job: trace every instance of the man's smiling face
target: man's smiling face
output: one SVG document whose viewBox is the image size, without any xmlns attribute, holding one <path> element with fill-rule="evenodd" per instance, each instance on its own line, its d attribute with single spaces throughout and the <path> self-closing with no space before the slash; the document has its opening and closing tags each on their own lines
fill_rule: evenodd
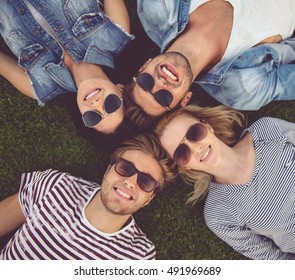
<svg viewBox="0 0 295 280">
<path fill-rule="evenodd" d="M 139 69 L 139 74 L 146 73 L 150 75 L 154 81 L 153 86 L 150 91 L 145 90 L 141 84 L 137 81 L 136 77 L 134 78 L 135 84 L 132 94 L 132 96 L 136 104 L 142 108 L 148 115 L 155 116 L 159 116 L 163 114 L 167 111 L 152 95 L 163 89 L 164 90 L 168 91 L 172 94 L 173 98 L 169 108 L 172 109 L 180 103 L 184 107 L 189 101 L 191 96 L 191 92 L 188 92 L 192 82 L 192 74 L 190 66 L 186 58 L 179 53 L 173 52 L 167 52 L 159 55 L 152 59 L 150 59 Z"/>
<path fill-rule="evenodd" d="M 154 192 L 145 192 L 138 186 L 137 181 L 138 174 L 136 173 L 129 177 L 123 177 L 116 172 L 113 165 L 107 171 L 101 186 L 100 196 L 104 206 L 111 213 L 119 215 L 131 215 L 144 206 L 149 203 L 154 196 Z M 162 177 L 162 171 L 160 166 L 154 158 L 140 151 L 134 150 L 129 150 L 121 155 L 122 158 L 132 163 L 139 171 L 147 173 L 157 181 L 160 182 Z"/>
</svg>

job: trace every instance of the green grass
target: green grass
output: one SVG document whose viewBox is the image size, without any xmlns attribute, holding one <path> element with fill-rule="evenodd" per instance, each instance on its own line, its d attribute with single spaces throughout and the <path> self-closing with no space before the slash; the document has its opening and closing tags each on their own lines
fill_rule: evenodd
<svg viewBox="0 0 295 280">
<path fill-rule="evenodd" d="M 80 129 L 75 104 L 75 96 L 71 94 L 60 97 L 41 108 L 36 102 L 20 94 L 2 78 L 0 80 L 0 200 L 18 191 L 20 176 L 22 172 L 52 168 L 56 169 L 99 182 L 107 165 L 109 154 L 113 147 L 110 143 L 98 140 L 96 145 L 84 137 L 88 132 Z M 206 227 L 203 217 L 203 201 L 193 207 L 186 205 L 185 200 L 192 187 L 186 185 L 179 179 L 176 183 L 165 190 L 149 205 L 135 215 L 139 224 L 156 246 L 158 259 L 244 259 L 244 257 L 234 251 L 227 245 L 212 234 Z M 158 50 L 147 38 L 143 33 L 135 13 L 134 1 L 128 0 L 127 2 L 130 8 L 133 30 L 137 35 L 137 39 L 120 60 L 118 79 L 125 82 L 148 57 L 157 54 Z M 247 112 L 248 122 L 250 123 L 262 116 L 272 116 L 295 122 L 295 101 L 273 102 L 257 112 Z M 201 91 L 198 87 L 194 86 L 194 90 L 198 96 L 198 103 L 202 105 L 214 105 L 218 103 Z M 6 50 L 5 46 L 0 42 L 1 49 Z"/>
</svg>

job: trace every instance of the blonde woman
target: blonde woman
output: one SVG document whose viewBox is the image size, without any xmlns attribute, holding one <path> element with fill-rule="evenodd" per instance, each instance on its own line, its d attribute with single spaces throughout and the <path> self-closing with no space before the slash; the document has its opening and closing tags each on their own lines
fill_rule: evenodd
<svg viewBox="0 0 295 280">
<path fill-rule="evenodd" d="M 252 259 L 295 259 L 295 124 L 283 120 L 266 117 L 260 119 L 243 131 L 240 137 L 236 140 L 235 125 L 242 126 L 244 117 L 238 112 L 223 106 L 212 108 L 203 108 L 193 105 L 182 109 L 163 118 L 156 127 L 156 132 L 164 148 L 178 165 L 181 174 L 187 179 L 194 182 L 194 191 L 189 200 L 193 202 L 208 193 L 204 210 L 206 223 L 214 233 L 240 253 Z"/>
</svg>

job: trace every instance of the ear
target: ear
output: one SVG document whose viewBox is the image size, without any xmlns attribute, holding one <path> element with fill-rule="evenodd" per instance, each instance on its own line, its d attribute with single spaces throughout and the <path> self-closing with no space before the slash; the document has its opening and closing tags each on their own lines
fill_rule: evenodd
<svg viewBox="0 0 295 280">
<path fill-rule="evenodd" d="M 153 193 L 153 194 L 148 200 L 142 207 L 142 208 L 149 204 L 154 197 L 155 197 L 155 193 Z"/>
<path fill-rule="evenodd" d="M 190 100 L 192 96 L 192 92 L 191 91 L 187 93 L 186 94 L 184 98 L 183 98 L 180 104 L 181 104 L 181 108 L 182 107 L 188 106 L 187 105 Z"/>
<path fill-rule="evenodd" d="M 117 84 L 116 86 L 118 87 L 121 92 L 124 92 L 125 85 L 121 84 Z"/>
<path fill-rule="evenodd" d="M 142 72 L 152 60 L 152 58 L 150 58 L 139 68 L 138 73 Z"/>
</svg>

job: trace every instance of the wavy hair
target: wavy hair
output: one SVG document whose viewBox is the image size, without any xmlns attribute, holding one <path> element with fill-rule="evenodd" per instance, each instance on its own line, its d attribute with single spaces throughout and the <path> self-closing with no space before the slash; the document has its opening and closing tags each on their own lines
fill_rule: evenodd
<svg viewBox="0 0 295 280">
<path fill-rule="evenodd" d="M 201 107 L 194 104 L 183 108 L 163 117 L 156 126 L 155 131 L 156 136 L 159 138 L 163 135 L 164 130 L 169 122 L 176 117 L 183 114 L 187 114 L 192 116 L 198 120 L 209 124 L 214 130 L 215 135 L 223 142 L 228 145 L 231 146 L 236 143 L 237 139 L 236 127 L 244 128 L 244 121 L 245 119 L 243 114 L 233 109 L 222 105 L 214 107 Z M 186 182 L 194 185 L 194 189 L 192 193 L 190 193 L 187 202 L 192 204 L 207 194 L 210 182 L 212 179 L 212 175 L 205 172 L 191 169 L 189 170 L 179 165 L 178 169 L 180 175 Z"/>
</svg>

